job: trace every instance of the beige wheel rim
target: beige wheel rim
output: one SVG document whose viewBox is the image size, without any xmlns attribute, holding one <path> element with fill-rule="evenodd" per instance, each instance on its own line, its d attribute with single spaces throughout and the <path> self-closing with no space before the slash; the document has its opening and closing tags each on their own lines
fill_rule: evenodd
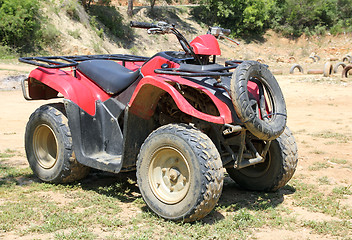
<svg viewBox="0 0 352 240">
<path fill-rule="evenodd" d="M 178 150 L 169 146 L 160 148 L 153 153 L 151 160 L 148 177 L 150 186 L 155 196 L 161 201 L 167 204 L 175 204 L 181 201 L 187 194 L 189 190 L 190 186 L 190 169 L 187 161 L 184 155 Z"/>
<path fill-rule="evenodd" d="M 57 141 L 56 137 L 53 131 L 49 126 L 45 124 L 41 124 L 35 129 L 33 137 L 33 147 L 36 158 L 38 163 L 41 167 L 45 169 L 49 169 L 53 167 L 55 164 L 57 160 L 57 147 L 58 149 Z"/>
</svg>

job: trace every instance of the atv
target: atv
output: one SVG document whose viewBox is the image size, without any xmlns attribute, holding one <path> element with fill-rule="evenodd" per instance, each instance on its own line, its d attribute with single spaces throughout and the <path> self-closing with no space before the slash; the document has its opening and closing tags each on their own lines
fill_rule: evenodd
<svg viewBox="0 0 352 240">
<path fill-rule="evenodd" d="M 293 135 L 286 126 L 286 105 L 279 85 L 267 66 L 255 61 L 228 60 L 221 64 L 217 63 L 217 57 L 221 54 L 218 39 L 227 37 L 229 30 L 218 27 L 210 28 L 208 34 L 199 36 L 189 43 L 174 25 L 163 22 L 151 23 L 131 22 L 131 27 L 147 29 L 149 34 L 174 34 L 184 51 L 164 51 L 149 57 L 121 54 L 41 57 L 22 57 L 19 61 L 37 66 L 21 84 L 24 98 L 28 100 L 63 98 L 59 103 L 43 105 L 30 116 L 25 133 L 25 149 L 29 164 L 35 175 L 44 182 L 65 183 L 76 181 L 85 177 L 91 168 L 114 173 L 136 171 L 138 185 L 143 198 L 150 209 L 163 218 L 175 221 L 192 222 L 203 218 L 215 207 L 222 192 L 225 168 L 230 177 L 242 188 L 259 191 L 275 191 L 284 186 L 294 174 L 297 164 L 297 148 Z"/>
</svg>

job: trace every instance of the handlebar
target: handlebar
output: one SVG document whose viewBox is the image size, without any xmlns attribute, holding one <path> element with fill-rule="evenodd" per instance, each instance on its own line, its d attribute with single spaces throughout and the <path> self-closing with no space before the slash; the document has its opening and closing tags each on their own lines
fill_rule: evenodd
<svg viewBox="0 0 352 240">
<path fill-rule="evenodd" d="M 230 34 L 231 32 L 231 30 L 230 29 L 226 29 L 219 27 L 210 27 L 207 33 L 212 35 L 218 38 L 219 37 L 226 35 L 226 36 Z"/>
<path fill-rule="evenodd" d="M 223 38 L 228 40 L 238 45 L 240 44 L 240 43 L 231 38 L 227 37 L 231 32 L 231 30 L 230 29 L 226 29 L 219 27 L 210 27 L 207 33 L 208 34 L 210 34 L 216 37 L 217 38 L 221 39 Z"/>
<path fill-rule="evenodd" d="M 148 29 L 148 34 L 173 34 L 176 36 L 185 52 L 191 55 L 201 64 L 201 62 L 199 58 L 194 52 L 193 48 L 192 47 L 184 36 L 176 29 L 174 24 L 169 24 L 166 22 L 161 21 L 156 24 L 141 22 L 137 22 L 131 21 L 130 24 L 131 27 L 138 28 Z"/>
<path fill-rule="evenodd" d="M 131 21 L 130 24 L 131 27 L 138 28 L 148 29 L 151 28 L 155 28 L 159 27 L 155 24 L 150 23 L 142 22 Z"/>
<path fill-rule="evenodd" d="M 230 29 L 226 29 L 222 28 L 222 30 L 223 34 L 227 36 L 228 35 L 232 32 L 231 31 Z"/>
</svg>

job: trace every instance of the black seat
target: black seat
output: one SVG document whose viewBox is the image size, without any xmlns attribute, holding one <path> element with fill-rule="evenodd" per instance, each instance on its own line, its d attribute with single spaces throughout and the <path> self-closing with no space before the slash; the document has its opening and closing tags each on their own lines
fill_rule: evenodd
<svg viewBox="0 0 352 240">
<path fill-rule="evenodd" d="M 82 62 L 78 64 L 77 69 L 93 81 L 109 94 L 115 94 L 120 92 L 124 90 L 136 80 L 140 74 L 139 70 L 135 71 L 130 70 L 117 63 L 113 61 L 107 60 L 88 60 Z"/>
</svg>

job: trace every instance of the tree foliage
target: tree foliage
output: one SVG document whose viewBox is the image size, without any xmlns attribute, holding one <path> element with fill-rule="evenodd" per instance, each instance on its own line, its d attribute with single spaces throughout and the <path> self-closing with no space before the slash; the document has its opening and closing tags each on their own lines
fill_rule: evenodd
<svg viewBox="0 0 352 240">
<path fill-rule="evenodd" d="M 39 9 L 39 3 L 35 0 L 0 0 L 0 41 L 4 44 L 8 45 L 12 47 L 18 47 L 27 46 L 31 41 L 31 39 L 36 38 L 39 32 L 40 28 L 40 23 L 37 17 Z"/>
<path fill-rule="evenodd" d="M 322 34 L 329 30 L 334 34 L 344 31 L 352 31 L 352 0 L 250 0 L 246 1 L 234 0 L 206 0 L 201 7 L 196 8 L 193 12 L 197 19 L 209 25 L 220 25 L 227 28 L 230 28 L 235 35 L 246 36 L 244 35 L 262 34 L 266 29 L 271 28 L 288 36 L 299 36 L 303 33 L 309 34 Z"/>
<path fill-rule="evenodd" d="M 237 35 L 245 35 L 255 33 L 260 33 L 264 31 L 268 26 L 270 15 L 270 11 L 274 4 L 274 0 L 250 0 L 246 1 L 236 0 L 208 0 L 204 5 L 205 7 L 199 11 L 195 10 L 194 13 L 199 17 L 211 24 L 218 24 L 224 27 L 229 28 Z"/>
</svg>

